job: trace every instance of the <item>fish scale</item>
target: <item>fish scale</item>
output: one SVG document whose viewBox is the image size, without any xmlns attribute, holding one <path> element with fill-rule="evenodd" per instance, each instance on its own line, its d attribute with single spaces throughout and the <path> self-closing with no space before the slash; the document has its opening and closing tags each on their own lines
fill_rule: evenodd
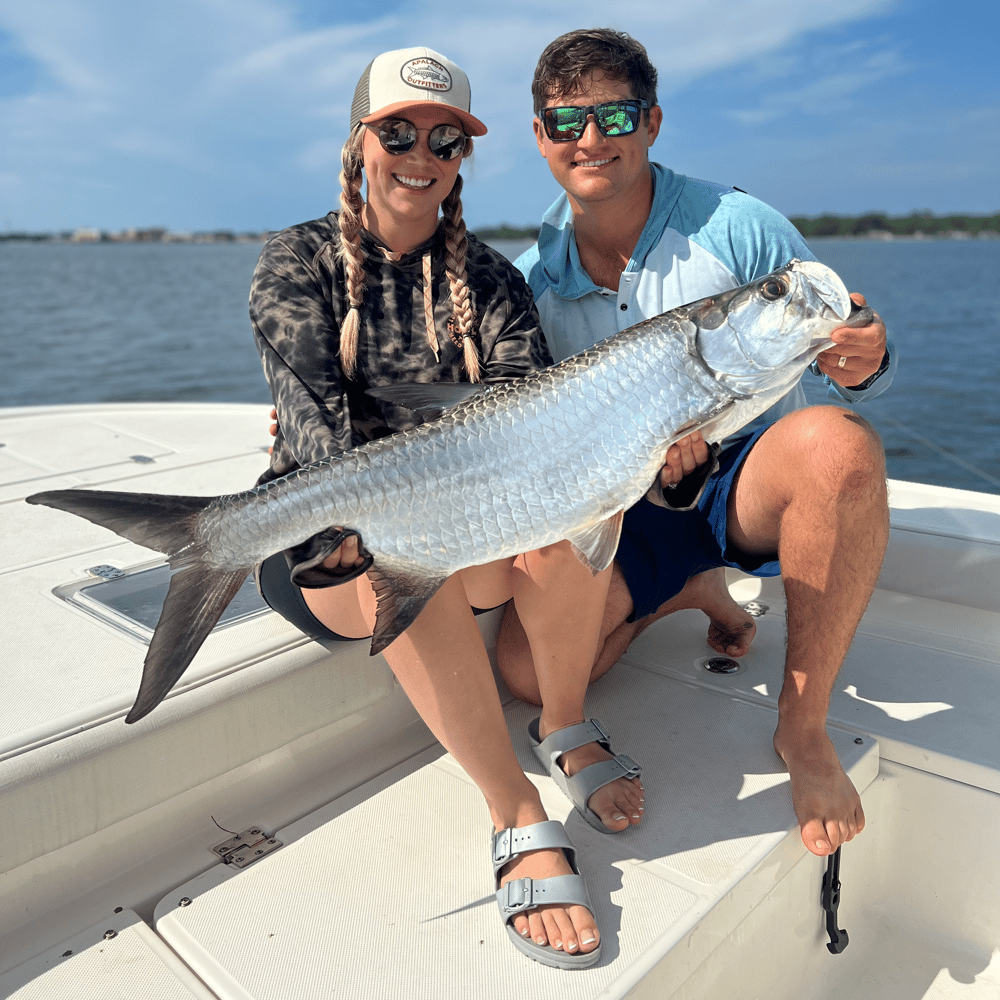
<svg viewBox="0 0 1000 1000">
<path fill-rule="evenodd" d="M 51 491 L 27 498 L 86 518 L 167 555 L 175 573 L 145 661 L 140 691 L 125 722 L 136 722 L 160 702 L 183 672 L 252 566 L 335 525 L 357 531 L 375 562 L 368 572 L 379 595 L 372 653 L 384 648 L 409 625 L 444 580 L 459 569 L 516 555 L 569 539 L 594 573 L 611 563 L 625 510 L 654 485 L 668 445 L 697 429 L 714 442 L 732 434 L 787 393 L 852 311 L 841 279 L 820 263 L 794 261 L 762 279 L 647 320 L 547 370 L 495 386 L 396 386 L 371 391 L 387 401 L 441 413 L 411 430 L 384 437 L 245 492 L 212 499 L 84 490 Z M 857 322 L 871 321 L 869 310 Z"/>
</svg>

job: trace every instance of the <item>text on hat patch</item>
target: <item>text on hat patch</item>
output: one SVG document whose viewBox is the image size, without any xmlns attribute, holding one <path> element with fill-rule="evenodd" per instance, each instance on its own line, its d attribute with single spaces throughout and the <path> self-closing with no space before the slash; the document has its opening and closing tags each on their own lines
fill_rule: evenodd
<svg viewBox="0 0 1000 1000">
<path fill-rule="evenodd" d="M 421 89 L 437 91 L 446 91 L 451 89 L 452 83 L 452 76 L 445 67 L 435 60 L 425 57 L 421 57 L 410 60 L 402 66 L 400 73 L 402 79 L 407 85 Z"/>
</svg>

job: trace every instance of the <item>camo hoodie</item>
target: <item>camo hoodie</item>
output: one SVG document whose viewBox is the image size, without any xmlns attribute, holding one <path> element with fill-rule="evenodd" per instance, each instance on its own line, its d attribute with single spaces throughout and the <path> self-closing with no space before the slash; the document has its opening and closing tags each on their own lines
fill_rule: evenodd
<svg viewBox="0 0 1000 1000">
<path fill-rule="evenodd" d="M 264 246 L 254 273 L 250 296 L 250 312 L 256 344 L 278 414 L 278 430 L 269 467 L 257 482 L 264 483 L 363 443 L 420 424 L 421 418 L 410 409 L 379 401 L 366 394 L 368 388 L 406 382 L 468 382 L 461 347 L 454 342 L 447 327 L 452 314 L 443 224 L 427 243 L 404 255 L 389 254 L 366 230 L 361 231 L 365 278 L 355 378 L 343 377 L 338 354 L 340 326 L 349 309 L 343 266 L 335 259 L 340 237 L 336 212 L 325 217 L 291 227 L 272 237 Z M 505 258 L 469 235 L 466 262 L 483 382 L 495 382 L 528 374 L 552 364 L 530 291 L 521 275 Z M 326 535 L 318 535 L 286 553 L 297 583 L 317 586 L 326 572 L 319 564 L 335 547 Z M 340 582 L 331 575 L 325 583 Z"/>
<path fill-rule="evenodd" d="M 255 270 L 250 296 L 250 312 L 256 343 L 278 413 L 278 430 L 270 468 L 259 480 L 264 483 L 300 467 L 421 422 L 415 412 L 367 396 L 368 388 L 405 382 L 467 382 L 461 351 L 447 328 L 452 312 L 442 225 L 427 243 L 393 260 L 368 231 L 361 232 L 365 278 L 355 378 L 343 378 L 338 354 L 340 325 L 349 310 L 343 266 L 335 260 L 340 238 L 336 212 L 282 231 L 266 242 Z M 500 381 L 534 372 L 551 363 L 530 292 L 519 272 L 505 259 L 470 235 L 468 239 L 467 270 L 484 382 Z M 428 330 L 428 305 L 433 316 L 433 330 Z"/>
</svg>

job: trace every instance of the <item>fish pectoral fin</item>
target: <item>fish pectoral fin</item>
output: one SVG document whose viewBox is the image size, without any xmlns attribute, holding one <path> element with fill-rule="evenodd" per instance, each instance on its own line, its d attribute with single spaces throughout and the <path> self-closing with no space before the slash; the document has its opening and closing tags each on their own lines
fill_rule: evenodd
<svg viewBox="0 0 1000 1000">
<path fill-rule="evenodd" d="M 568 537 L 575 553 L 590 570 L 595 575 L 607 568 L 614 559 L 621 533 L 624 514 L 624 510 L 618 510 L 615 514 L 604 520 L 593 522 L 571 533 Z"/>
<path fill-rule="evenodd" d="M 407 567 L 377 559 L 368 574 L 377 598 L 375 626 L 373 632 L 370 655 L 381 652 L 413 623 L 425 606 L 447 579 L 447 575 L 438 577 L 418 573 Z"/>
<path fill-rule="evenodd" d="M 441 382 L 429 384 L 421 383 L 401 383 L 389 386 L 378 386 L 367 389 L 367 394 L 374 398 L 416 411 L 429 419 L 438 417 L 446 410 L 485 391 L 488 387 L 482 384 Z"/>
</svg>

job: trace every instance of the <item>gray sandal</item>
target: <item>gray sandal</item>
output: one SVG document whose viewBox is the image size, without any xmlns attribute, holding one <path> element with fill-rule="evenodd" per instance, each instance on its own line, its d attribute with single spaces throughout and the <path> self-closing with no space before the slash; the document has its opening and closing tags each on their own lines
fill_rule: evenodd
<svg viewBox="0 0 1000 1000">
<path fill-rule="evenodd" d="M 607 827 L 586 803 L 596 790 L 621 778 L 637 778 L 641 773 L 641 767 L 625 754 L 615 755 L 609 760 L 590 765 L 571 777 L 567 776 L 558 763 L 558 757 L 573 749 L 594 742 L 613 755 L 609 735 L 605 732 L 598 721 L 593 719 L 555 731 L 543 741 L 539 736 L 539 718 L 529 722 L 528 734 L 535 755 L 549 774 L 589 825 L 605 833 L 620 833 Z"/>
<path fill-rule="evenodd" d="M 512 921 L 516 915 L 543 905 L 580 905 L 593 912 L 585 882 L 576 865 L 574 848 L 561 822 L 550 820 L 521 828 L 510 828 L 494 833 L 492 841 L 492 855 L 494 874 L 498 886 L 496 897 L 507 933 L 516 947 L 530 958 L 542 964 L 563 969 L 587 968 L 597 962 L 601 952 L 601 943 L 590 953 L 570 953 L 540 944 L 517 933 Z M 535 880 L 527 877 L 509 881 L 499 887 L 500 870 L 510 861 L 529 850 L 562 849 L 574 874 Z"/>
</svg>

